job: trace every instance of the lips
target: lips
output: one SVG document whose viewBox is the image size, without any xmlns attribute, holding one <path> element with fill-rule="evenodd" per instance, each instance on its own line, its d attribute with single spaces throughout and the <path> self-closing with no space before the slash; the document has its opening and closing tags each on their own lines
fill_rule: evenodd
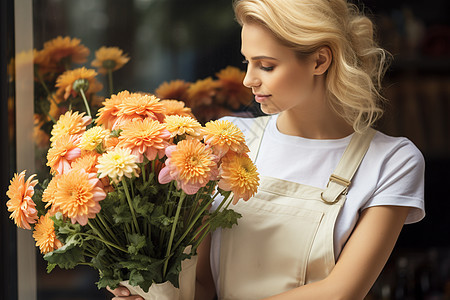
<svg viewBox="0 0 450 300">
<path fill-rule="evenodd" d="M 255 94 L 255 101 L 259 103 L 266 101 L 270 96 L 270 95 Z"/>
</svg>

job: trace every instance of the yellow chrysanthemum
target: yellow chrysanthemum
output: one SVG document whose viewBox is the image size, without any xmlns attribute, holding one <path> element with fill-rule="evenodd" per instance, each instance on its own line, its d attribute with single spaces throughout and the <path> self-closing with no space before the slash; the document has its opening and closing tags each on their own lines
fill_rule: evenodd
<svg viewBox="0 0 450 300">
<path fill-rule="evenodd" d="M 103 102 L 103 106 L 98 110 L 96 122 L 97 125 L 102 125 L 108 129 L 112 129 L 113 126 L 117 119 L 117 116 L 119 112 L 119 105 L 127 98 L 131 95 L 128 91 L 124 91 L 114 94 Z"/>
<path fill-rule="evenodd" d="M 207 147 L 197 139 L 179 141 L 178 145 L 169 146 L 166 150 L 167 158 L 165 162 L 165 167 L 160 171 L 158 179 L 160 183 L 164 184 L 173 180 L 177 181 L 179 187 L 187 194 L 195 194 L 200 188 L 205 186 L 210 180 L 216 180 L 218 176 L 217 157 L 212 152 L 211 148 Z"/>
<path fill-rule="evenodd" d="M 121 128 L 122 130 L 119 137 L 118 147 L 127 148 L 131 149 L 131 153 L 137 157 L 137 162 L 142 163 L 144 156 L 150 161 L 155 159 L 157 155 L 161 158 L 164 156 L 165 149 L 169 144 L 169 140 L 171 136 L 170 132 L 166 128 L 164 124 L 162 124 L 155 120 L 149 119 L 135 119 L 124 124 Z"/>
<path fill-rule="evenodd" d="M 233 109 L 239 109 L 241 105 L 248 105 L 252 103 L 253 99 L 253 95 L 250 89 L 243 85 L 243 81 L 246 73 L 235 67 L 229 66 L 216 74 L 221 87 L 218 91 L 216 98 L 220 103 L 224 103 Z"/>
<path fill-rule="evenodd" d="M 191 137 L 198 138 L 202 135 L 203 131 L 201 124 L 196 120 L 188 116 L 169 115 L 171 116 L 166 116 L 165 121 L 166 129 L 171 133 L 171 137 L 180 136 L 186 135 Z"/>
<path fill-rule="evenodd" d="M 35 227 L 35 229 L 33 233 L 33 237 L 36 242 L 36 246 L 38 246 L 42 254 L 45 254 L 53 251 L 61 247 L 62 247 L 62 243 L 56 237 L 54 226 L 54 222 L 53 221 L 48 214 L 41 216 L 38 222 Z"/>
<path fill-rule="evenodd" d="M 153 95 L 138 93 L 131 93 L 128 97 L 124 97 L 123 100 L 119 105 L 119 110 L 117 114 L 118 118 L 115 126 L 120 126 L 125 123 L 136 118 L 142 119 L 149 118 L 162 122 L 164 118 L 164 106 L 160 103 L 160 99 Z"/>
<path fill-rule="evenodd" d="M 57 38 L 47 41 L 44 45 L 43 49 L 50 58 L 52 62 L 60 64 L 63 59 L 78 64 L 86 62 L 90 52 L 88 48 L 81 44 L 80 39 L 75 38 L 71 39 L 69 36 L 64 37 L 58 36 Z"/>
<path fill-rule="evenodd" d="M 257 191 L 259 184 L 259 174 L 256 167 L 246 153 L 238 154 L 234 153 L 230 153 L 222 158 L 222 162 L 220 168 L 220 178 L 218 185 L 222 190 L 231 191 L 234 193 L 233 203 L 236 204 L 238 200 L 242 198 L 245 201 L 249 200 Z"/>
<path fill-rule="evenodd" d="M 99 202 L 105 198 L 106 194 L 102 187 L 101 183 L 94 173 L 87 173 L 82 169 L 74 169 L 60 176 L 57 182 L 57 190 L 54 196 L 54 201 L 53 206 L 55 210 L 61 212 L 66 217 L 70 218 L 73 224 L 77 222 L 83 226 L 87 224 L 89 218 L 94 218 L 101 208 Z"/>
<path fill-rule="evenodd" d="M 117 47 L 102 47 L 95 52 L 95 57 L 96 57 L 94 61 L 92 61 L 91 65 L 97 68 L 99 73 L 106 74 L 108 70 L 113 71 L 119 69 L 128 62 L 130 58 L 125 54 L 123 54 L 123 51 Z"/>
<path fill-rule="evenodd" d="M 135 155 L 131 154 L 131 150 L 127 148 L 115 148 L 114 150 L 108 151 L 98 158 L 98 165 L 96 166 L 98 170 L 99 178 L 103 178 L 107 176 L 114 182 L 118 182 L 122 180 L 123 176 L 130 178 L 134 175 L 134 176 L 138 176 L 137 170 L 138 168 L 137 162 L 137 158 Z"/>
<path fill-rule="evenodd" d="M 9 189 L 6 193 L 10 200 L 6 204 L 9 212 L 12 212 L 10 216 L 18 227 L 26 229 L 31 229 L 30 224 L 36 223 L 37 218 L 37 211 L 35 207 L 35 203 L 33 202 L 32 198 L 34 194 L 34 187 L 38 182 L 37 180 L 33 180 L 36 175 L 35 174 L 31 175 L 25 182 L 25 172 L 27 171 L 23 171 L 19 174 L 16 173 L 10 183 Z"/>
<path fill-rule="evenodd" d="M 80 93 L 75 90 L 73 86 L 75 81 L 84 80 L 88 84 L 87 90 L 82 89 L 86 95 L 95 93 L 99 91 L 103 88 L 103 85 L 97 81 L 96 77 L 97 73 L 94 69 L 87 69 L 83 67 L 72 70 L 65 72 L 57 78 L 55 86 L 59 88 L 56 92 L 57 96 L 62 96 L 67 100 L 71 94 L 74 98 Z"/>
<path fill-rule="evenodd" d="M 78 146 L 80 138 L 74 135 L 64 135 L 55 141 L 52 145 L 47 154 L 47 164 L 51 169 L 51 174 L 62 174 L 68 172 L 71 168 L 71 162 L 73 161 L 81 155 L 81 150 Z"/>
<path fill-rule="evenodd" d="M 166 100 L 161 100 L 160 103 L 164 105 L 165 111 L 165 115 L 168 116 L 173 115 L 186 116 L 193 117 L 192 111 L 189 107 L 185 107 L 185 103 L 182 101 L 168 99 Z"/>
<path fill-rule="evenodd" d="M 188 102 L 189 107 L 193 108 L 197 106 L 205 105 L 209 105 L 212 103 L 212 99 L 216 94 L 219 86 L 218 82 L 214 80 L 210 77 L 204 79 L 196 81 L 196 82 L 190 85 L 187 92 L 188 96 Z"/>
<path fill-rule="evenodd" d="M 205 132 L 205 143 L 212 146 L 218 156 L 221 157 L 226 154 L 229 150 L 233 151 L 237 153 L 243 153 L 250 152 L 245 142 L 245 138 L 242 132 L 236 125 L 231 122 L 227 120 L 217 120 L 215 121 L 211 121 L 205 124 L 204 130 Z"/>
<path fill-rule="evenodd" d="M 96 149 L 99 145 L 102 145 L 107 136 L 111 133 L 100 126 L 96 126 L 89 129 L 83 133 L 79 146 L 79 148 L 83 150 L 92 151 Z"/>
<path fill-rule="evenodd" d="M 187 99 L 187 91 L 190 85 L 190 83 L 183 80 L 172 80 L 174 81 L 167 82 L 163 82 L 155 91 L 156 96 L 161 99 L 174 99 L 182 101 L 186 101 Z"/>
<path fill-rule="evenodd" d="M 84 116 L 84 113 L 79 114 L 77 111 L 69 111 L 62 115 L 61 115 L 57 122 L 52 128 L 50 141 L 53 143 L 62 136 L 67 135 L 77 135 L 81 136 L 86 130 L 86 126 L 90 124 L 92 120 L 90 116 Z"/>
</svg>

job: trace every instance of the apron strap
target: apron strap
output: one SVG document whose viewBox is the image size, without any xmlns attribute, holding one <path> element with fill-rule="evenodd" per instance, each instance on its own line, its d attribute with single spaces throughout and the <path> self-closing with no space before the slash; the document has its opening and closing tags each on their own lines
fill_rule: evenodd
<svg viewBox="0 0 450 300">
<path fill-rule="evenodd" d="M 340 161 L 334 172 L 330 177 L 326 188 L 321 196 L 323 201 L 328 204 L 333 204 L 337 202 L 340 195 L 347 194 L 352 179 L 365 155 L 370 145 L 372 139 L 376 132 L 374 129 L 370 128 L 362 133 L 357 133 L 355 132 Z"/>
<path fill-rule="evenodd" d="M 253 162 L 256 162 L 257 154 L 258 156 L 260 146 L 264 133 L 266 127 L 271 117 L 270 115 L 268 116 L 256 117 L 253 123 L 250 128 L 250 134 L 246 134 L 246 138 L 247 138 L 246 142 L 248 147 L 249 147 L 250 151 L 249 155 Z"/>
</svg>

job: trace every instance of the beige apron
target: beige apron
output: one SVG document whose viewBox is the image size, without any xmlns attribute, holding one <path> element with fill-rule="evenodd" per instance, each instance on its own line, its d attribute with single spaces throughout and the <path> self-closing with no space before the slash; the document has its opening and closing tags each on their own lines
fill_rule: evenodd
<svg viewBox="0 0 450 300">
<path fill-rule="evenodd" d="M 231 229 L 223 229 L 221 235 L 219 287 L 220 291 L 219 298 L 224 300 L 235 299 L 244 300 L 259 299 L 283 292 L 326 277 L 335 265 L 335 259 L 333 247 L 334 226 L 339 212 L 345 201 L 350 182 L 368 148 L 375 131 L 371 129 L 364 134 L 354 134 L 325 190 L 271 177 L 262 177 L 257 194 L 247 202 L 241 201 L 232 208 L 242 214 L 239 224 Z M 251 151 L 252 159 L 255 161 L 266 125 L 270 117 L 259 117 L 251 130 L 252 135 L 247 137 L 247 142 Z"/>
</svg>

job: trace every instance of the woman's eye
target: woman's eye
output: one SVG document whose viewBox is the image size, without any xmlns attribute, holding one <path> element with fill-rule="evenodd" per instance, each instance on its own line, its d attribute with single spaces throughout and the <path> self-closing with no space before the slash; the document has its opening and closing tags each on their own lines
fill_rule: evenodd
<svg viewBox="0 0 450 300">
<path fill-rule="evenodd" d="M 266 71 L 268 72 L 273 70 L 275 68 L 272 66 L 270 67 L 260 66 L 261 70 Z"/>
</svg>

